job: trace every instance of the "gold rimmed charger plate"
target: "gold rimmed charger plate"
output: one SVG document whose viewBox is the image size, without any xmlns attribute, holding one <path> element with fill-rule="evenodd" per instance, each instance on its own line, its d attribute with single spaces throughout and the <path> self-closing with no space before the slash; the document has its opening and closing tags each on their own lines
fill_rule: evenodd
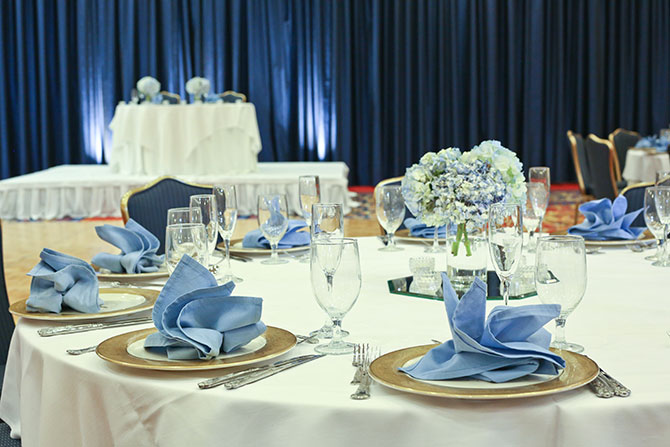
<svg viewBox="0 0 670 447">
<path fill-rule="evenodd" d="M 157 279 L 169 276 L 169 274 L 165 266 L 162 269 L 155 272 L 145 273 L 132 274 L 124 273 L 102 273 L 98 272 L 97 275 L 98 279 L 102 281 L 117 281 L 121 282 L 142 281 L 146 281 L 150 280 Z"/>
<path fill-rule="evenodd" d="M 106 361 L 127 367 L 142 369 L 172 371 L 210 370 L 240 366 L 263 361 L 279 356 L 293 348 L 297 341 L 295 335 L 288 331 L 268 325 L 266 332 L 260 336 L 266 339 L 265 345 L 258 350 L 247 354 L 225 358 L 216 358 L 209 360 L 157 360 L 137 357 L 128 352 L 128 348 L 131 344 L 145 339 L 149 335 L 158 330 L 154 328 L 134 331 L 116 336 L 106 340 L 99 344 L 96 350 L 97 355 Z"/>
<path fill-rule="evenodd" d="M 628 239 L 606 240 L 591 240 L 584 238 L 585 246 L 619 247 L 637 243 L 648 243 L 653 242 L 654 238 L 652 234 L 646 229 L 637 239 Z M 567 231 L 561 231 L 563 232 L 551 233 L 558 235 L 568 235 Z"/>
<path fill-rule="evenodd" d="M 446 398 L 463 399 L 500 399 L 523 398 L 547 395 L 568 391 L 586 385 L 596 378 L 599 372 L 599 367 L 594 361 L 585 356 L 567 351 L 552 350 L 562 356 L 566 363 L 565 369 L 554 379 L 529 385 L 504 388 L 460 388 L 436 385 L 423 381 L 417 380 L 398 370 L 412 360 L 417 359 L 436 346 L 433 344 L 406 348 L 386 354 L 373 361 L 370 367 L 370 374 L 373 379 L 383 385 L 396 390 L 414 394 Z"/>
<path fill-rule="evenodd" d="M 395 232 L 394 237 L 397 241 L 413 242 L 417 242 L 427 244 L 432 244 L 434 238 L 427 238 L 410 236 L 410 229 L 403 229 Z M 442 244 L 445 240 L 446 238 L 438 237 L 438 239 Z"/>
<path fill-rule="evenodd" d="M 242 246 L 243 239 L 232 239 L 230 243 L 230 253 L 234 255 L 254 254 L 258 254 L 271 255 L 271 249 L 259 248 L 247 248 Z M 293 253 L 302 251 L 310 249 L 310 245 L 304 245 L 288 248 L 278 248 L 278 253 Z M 225 250 L 225 246 L 219 243 L 218 248 Z"/>
<path fill-rule="evenodd" d="M 112 298 L 116 306 L 107 309 L 107 305 L 103 305 L 100 312 L 96 313 L 83 313 L 72 310 L 65 310 L 58 314 L 45 312 L 28 312 L 26 305 L 27 299 L 16 302 L 10 306 L 9 311 L 14 315 L 30 319 L 41 320 L 59 321 L 94 320 L 114 317 L 128 315 L 147 310 L 152 308 L 159 294 L 159 291 L 136 288 L 100 288 L 100 297 L 104 302 L 107 296 L 108 303 L 112 303 Z M 129 307 L 119 308 L 119 305 L 123 306 L 124 295 L 129 295 L 135 298 L 128 297 Z"/>
</svg>

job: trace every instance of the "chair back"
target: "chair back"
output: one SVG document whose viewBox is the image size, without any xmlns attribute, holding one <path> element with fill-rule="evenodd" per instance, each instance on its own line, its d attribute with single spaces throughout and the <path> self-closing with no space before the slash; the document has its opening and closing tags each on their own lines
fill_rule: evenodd
<svg viewBox="0 0 670 447">
<path fill-rule="evenodd" d="M 228 103 L 247 102 L 247 98 L 244 94 L 230 90 L 229 90 L 219 94 L 224 103 Z"/>
<path fill-rule="evenodd" d="M 10 342 L 15 325 L 12 317 L 9 311 L 9 299 L 6 287 L 4 268 L 2 242 L 2 223 L 0 220 L 0 373 L 4 374 L 4 366 L 6 365 Z M 0 387 L 1 389 L 3 377 L 0 377 Z"/>
<path fill-rule="evenodd" d="M 167 102 L 170 104 L 180 104 L 181 102 L 181 98 L 178 94 L 167 91 L 160 91 L 161 96 L 162 94 L 163 102 Z"/>
<path fill-rule="evenodd" d="M 616 154 L 612 143 L 607 140 L 599 138 L 591 133 L 585 141 L 585 146 L 593 189 L 592 194 L 598 199 L 607 197 L 613 200 L 618 194 L 618 189 L 616 184 L 615 163 Z"/>
<path fill-rule="evenodd" d="M 614 160 L 617 161 L 619 166 L 619 173 L 624 171 L 627 151 L 630 147 L 634 147 L 637 142 L 641 139 L 641 135 L 636 132 L 619 128 L 610 134 L 608 138 L 615 148 L 617 158 Z M 621 176 L 616 180 L 621 180 Z"/>
<path fill-rule="evenodd" d="M 592 193 L 592 189 L 589 165 L 586 152 L 584 145 L 584 140 L 581 134 L 575 133 L 568 129 L 567 134 L 570 143 L 572 156 L 580 191 L 584 195 L 588 195 Z"/>
<path fill-rule="evenodd" d="M 169 208 L 188 207 L 190 203 L 190 196 L 200 194 L 212 194 L 212 186 L 206 185 L 190 184 L 172 177 L 161 177 L 141 187 L 127 192 L 121 199 L 121 212 L 125 223 L 131 217 L 159 239 L 160 245 L 157 254 L 163 254 L 165 249 L 165 233 L 167 221 L 167 212 Z"/>
<path fill-rule="evenodd" d="M 635 184 L 629 185 L 621 191 L 621 195 L 625 196 L 627 200 L 627 212 L 631 212 L 644 207 L 645 188 L 654 186 L 654 182 L 644 182 Z M 631 224 L 631 226 L 638 227 L 645 227 L 646 225 L 644 218 L 644 213 L 640 213 Z"/>
</svg>

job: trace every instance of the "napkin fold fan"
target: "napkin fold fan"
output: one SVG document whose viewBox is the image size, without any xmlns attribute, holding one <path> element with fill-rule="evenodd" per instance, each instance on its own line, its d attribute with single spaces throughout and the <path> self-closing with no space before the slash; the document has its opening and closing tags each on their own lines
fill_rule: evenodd
<svg viewBox="0 0 670 447">
<path fill-rule="evenodd" d="M 299 246 L 308 245 L 310 242 L 310 235 L 308 231 L 298 231 L 308 226 L 304 220 L 289 220 L 286 232 L 278 244 L 278 249 L 284 249 Z M 270 243 L 262 234 L 261 229 L 256 229 L 249 232 L 244 236 L 242 244 L 244 248 L 270 248 Z"/>
<path fill-rule="evenodd" d="M 92 263 L 102 268 L 107 269 L 114 273 L 127 273 L 131 274 L 156 272 L 164 260 L 164 255 L 157 255 L 156 253 L 160 245 L 159 239 L 133 219 L 129 219 L 124 228 L 111 225 L 96 226 L 96 232 L 100 238 L 120 249 L 121 254 L 100 253 L 93 256 Z"/>
<path fill-rule="evenodd" d="M 410 231 L 410 236 L 416 237 L 427 238 L 434 238 L 435 232 L 435 227 L 430 227 L 415 218 L 410 218 L 404 219 L 404 224 Z M 438 238 L 446 238 L 446 226 L 442 226 L 438 228 Z"/>
<path fill-rule="evenodd" d="M 583 222 L 568 229 L 569 234 L 582 236 L 584 239 L 593 240 L 602 240 L 619 239 L 630 240 L 637 239 L 644 230 L 644 228 L 638 227 L 631 227 L 632 223 L 643 210 L 642 208 L 626 213 L 628 204 L 625 196 L 619 195 L 613 202 L 607 198 L 600 199 L 587 202 L 579 206 L 579 211 L 586 217 Z"/>
</svg>

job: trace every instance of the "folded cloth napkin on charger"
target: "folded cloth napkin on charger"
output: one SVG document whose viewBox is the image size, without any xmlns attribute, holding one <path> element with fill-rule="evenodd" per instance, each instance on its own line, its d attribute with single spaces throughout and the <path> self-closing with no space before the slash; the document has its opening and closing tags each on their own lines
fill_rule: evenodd
<svg viewBox="0 0 670 447">
<path fill-rule="evenodd" d="M 435 232 L 435 227 L 429 227 L 425 224 L 421 222 L 417 219 L 411 217 L 404 220 L 404 224 L 410 231 L 410 235 L 414 237 L 429 238 L 434 238 Z M 446 226 L 442 226 L 438 228 L 438 238 L 446 238 Z"/>
<path fill-rule="evenodd" d="M 267 326 L 260 320 L 262 309 L 262 298 L 231 295 L 235 285 L 231 282 L 218 286 L 215 278 L 206 268 L 187 255 L 184 255 L 161 291 L 152 311 L 152 319 L 158 331 L 148 336 L 145 341 L 144 347 L 150 350 L 165 353 L 169 359 L 204 359 L 216 357 L 222 352 L 230 352 L 244 345 L 265 332 Z"/>
<path fill-rule="evenodd" d="M 583 222 L 568 229 L 569 234 L 582 236 L 584 239 L 593 240 L 631 239 L 637 239 L 644 230 L 644 227 L 629 227 L 632 223 L 642 211 L 642 208 L 626 214 L 627 206 L 627 200 L 625 196 L 619 195 L 613 202 L 607 198 L 591 201 L 583 204 L 579 206 L 579 211 L 586 217 Z"/>
<path fill-rule="evenodd" d="M 277 247 L 280 249 L 284 249 L 299 246 L 308 245 L 310 242 L 310 233 L 307 231 L 298 231 L 307 226 L 306 222 L 301 220 L 289 220 L 288 227 L 285 234 L 279 242 Z M 242 244 L 244 248 L 270 248 L 270 243 L 262 234 L 260 228 L 249 232 L 244 236 Z"/>
<path fill-rule="evenodd" d="M 156 255 L 160 243 L 157 238 L 133 219 L 129 219 L 124 228 L 111 225 L 96 226 L 96 232 L 100 238 L 121 249 L 121 254 L 99 253 L 93 257 L 92 263 L 98 266 L 109 270 L 114 273 L 148 273 L 157 271 L 164 261 L 164 255 Z"/>
<path fill-rule="evenodd" d="M 653 136 L 648 136 L 641 139 L 636 143 L 635 147 L 642 148 L 651 147 L 655 148 L 658 152 L 666 152 L 670 143 L 670 139 L 663 136 L 659 137 L 652 135 Z"/>
<path fill-rule="evenodd" d="M 89 264 L 78 258 L 46 248 L 40 253 L 41 261 L 27 274 L 32 277 L 30 289 L 30 295 L 26 303 L 27 311 L 32 312 L 45 312 L 60 313 L 63 305 L 80 312 L 87 313 L 96 313 L 100 311 L 100 307 L 103 303 L 99 296 L 99 289 L 98 280 L 95 272 Z"/>
<path fill-rule="evenodd" d="M 548 350 L 552 335 L 542 327 L 560 314 L 560 305 L 528 305 L 515 307 L 503 306 L 496 306 L 486 319 L 486 287 L 484 282 L 477 278 L 471 287 L 459 301 L 447 275 L 442 273 L 444 301 L 453 338 L 429 351 L 415 364 L 400 370 L 415 378 L 429 380 L 443 380 L 461 378 L 471 378 L 499 383 L 519 378 L 531 374 L 557 374 L 559 368 L 565 368 L 564 359 Z"/>
</svg>

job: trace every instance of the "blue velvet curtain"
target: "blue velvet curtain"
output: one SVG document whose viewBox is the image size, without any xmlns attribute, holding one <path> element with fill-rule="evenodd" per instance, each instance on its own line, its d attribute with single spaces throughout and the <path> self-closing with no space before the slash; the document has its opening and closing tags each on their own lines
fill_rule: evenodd
<svg viewBox="0 0 670 447">
<path fill-rule="evenodd" d="M 344 160 L 351 168 L 351 184 L 372 184 L 382 178 L 401 174 L 425 152 L 449 146 L 467 149 L 483 139 L 498 139 L 517 152 L 525 165 L 549 165 L 555 182 L 574 180 L 565 133 L 566 129 L 605 136 L 619 126 L 651 135 L 670 123 L 670 3 L 666 0 L 572 0 L 562 1 L 524 0 L 183 0 L 1 0 L 0 13 L 0 176 L 4 178 L 67 163 L 99 163 L 111 137 L 108 127 L 118 100 L 129 100 L 131 88 L 142 75 L 155 76 L 164 88 L 186 97 L 183 84 L 192 76 L 209 77 L 215 91 L 234 89 L 245 93 L 256 106 L 263 145 L 260 160 Z"/>
</svg>

